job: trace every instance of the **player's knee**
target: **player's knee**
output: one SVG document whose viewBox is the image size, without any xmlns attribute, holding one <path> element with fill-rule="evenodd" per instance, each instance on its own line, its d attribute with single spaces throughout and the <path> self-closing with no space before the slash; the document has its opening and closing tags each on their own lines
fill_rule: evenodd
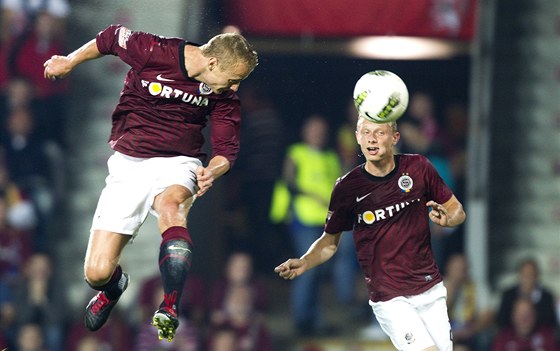
<svg viewBox="0 0 560 351">
<path fill-rule="evenodd" d="M 161 204 L 158 215 L 159 217 L 159 221 L 166 224 L 170 226 L 185 226 L 188 210 L 183 204 L 179 204 L 172 202 L 165 202 Z"/>
<path fill-rule="evenodd" d="M 92 263 L 86 263 L 84 268 L 84 272 L 85 280 L 92 286 L 99 286 L 107 283 L 110 279 L 114 271 L 115 267 L 116 266 L 108 264 Z"/>
</svg>

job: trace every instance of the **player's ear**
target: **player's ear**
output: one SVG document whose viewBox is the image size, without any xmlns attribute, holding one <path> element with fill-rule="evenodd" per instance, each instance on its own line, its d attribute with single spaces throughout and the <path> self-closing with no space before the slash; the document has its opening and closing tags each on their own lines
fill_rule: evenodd
<svg viewBox="0 0 560 351">
<path fill-rule="evenodd" d="M 210 57 L 208 60 L 208 67 L 209 71 L 212 71 L 217 68 L 218 64 L 218 61 L 216 57 Z"/>
<path fill-rule="evenodd" d="M 399 132 L 395 132 L 393 135 L 393 145 L 396 145 L 400 139 L 400 134 Z"/>
</svg>

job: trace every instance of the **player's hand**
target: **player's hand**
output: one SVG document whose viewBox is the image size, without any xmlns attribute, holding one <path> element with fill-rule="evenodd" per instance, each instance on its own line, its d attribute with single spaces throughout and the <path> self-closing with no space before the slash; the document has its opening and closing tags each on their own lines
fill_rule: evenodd
<svg viewBox="0 0 560 351">
<path fill-rule="evenodd" d="M 196 171 L 196 173 L 197 185 L 199 189 L 197 193 L 197 197 L 201 197 L 203 195 L 212 187 L 214 180 L 214 176 L 213 172 L 209 169 L 204 167 L 198 167 Z"/>
<path fill-rule="evenodd" d="M 287 280 L 291 280 L 303 274 L 306 270 L 307 262 L 302 259 L 293 258 L 288 260 L 281 264 L 277 266 L 274 270 L 282 278 Z"/>
<path fill-rule="evenodd" d="M 447 226 L 448 222 L 448 215 L 447 210 L 443 205 L 439 204 L 434 201 L 431 200 L 426 203 L 426 206 L 431 207 L 431 211 L 429 213 L 429 218 L 430 218 L 432 222 L 441 226 Z"/>
<path fill-rule="evenodd" d="M 44 63 L 44 78 L 51 80 L 61 79 L 67 76 L 72 70 L 73 66 L 69 57 L 67 56 L 62 56 L 54 55 L 48 60 Z"/>
</svg>

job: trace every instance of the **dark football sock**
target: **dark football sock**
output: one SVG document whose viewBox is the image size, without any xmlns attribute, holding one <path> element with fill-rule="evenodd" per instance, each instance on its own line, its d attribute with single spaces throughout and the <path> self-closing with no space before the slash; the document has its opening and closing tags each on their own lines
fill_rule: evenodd
<svg viewBox="0 0 560 351">
<path fill-rule="evenodd" d="M 105 284 L 101 286 L 93 286 L 86 280 L 89 286 L 94 289 L 100 291 L 104 291 L 106 296 L 110 299 L 114 299 L 118 298 L 122 294 L 123 290 L 122 284 L 119 284 L 123 275 L 122 269 L 120 265 L 117 265 L 114 272 L 109 281 Z"/>
<path fill-rule="evenodd" d="M 189 232 L 185 227 L 175 226 L 167 229 L 162 235 L 162 241 L 160 246 L 159 261 L 159 265 L 164 293 L 164 299 L 160 307 L 166 307 L 171 308 L 177 312 L 186 278 L 191 266 L 192 254 L 192 241 Z"/>
</svg>

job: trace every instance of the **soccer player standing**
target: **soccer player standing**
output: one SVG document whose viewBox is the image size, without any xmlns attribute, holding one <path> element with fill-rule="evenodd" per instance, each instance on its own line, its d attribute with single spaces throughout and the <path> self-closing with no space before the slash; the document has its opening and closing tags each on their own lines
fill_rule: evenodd
<svg viewBox="0 0 560 351">
<path fill-rule="evenodd" d="M 129 278 L 118 263 L 124 247 L 136 233 L 150 212 L 157 217 L 162 238 L 159 256 L 159 268 L 164 289 L 163 301 L 153 318 L 160 339 L 173 340 L 178 323 L 178 307 L 184 282 L 191 265 L 192 241 L 187 228 L 187 217 L 194 200 L 208 191 L 215 180 L 227 172 L 235 161 L 239 148 L 240 103 L 236 93 L 241 81 L 251 73 L 258 63 L 257 54 L 242 35 L 230 33 L 217 35 L 202 46 L 177 38 L 166 38 L 147 33 L 133 31 L 120 25 L 111 25 L 102 31 L 93 39 L 67 56 L 54 56 L 44 63 L 44 74 L 47 79 L 63 78 L 81 63 L 107 55 L 116 55 L 131 67 L 127 74 L 119 101 L 112 115 L 112 128 L 109 141 L 114 153 L 108 160 L 109 173 L 94 215 L 84 265 L 85 280 L 94 289 L 100 291 L 86 306 L 85 326 L 93 331 L 103 326 L 121 295 L 127 287 Z M 206 156 L 201 149 L 205 141 L 201 130 L 210 122 L 212 155 L 205 167 Z"/>
<path fill-rule="evenodd" d="M 446 304 L 446 291 L 430 245 L 429 219 L 441 226 L 457 226 L 465 221 L 465 213 L 462 205 L 442 180 L 426 157 L 415 154 L 394 154 L 394 148 L 400 136 L 395 122 L 377 124 L 360 117 L 357 123 L 356 137 L 366 161 L 338 179 L 332 192 L 327 219 L 323 235 L 315 241 L 301 258 L 292 258 L 276 267 L 275 271 L 284 279 L 293 279 L 307 271 L 327 261 L 335 254 L 342 232 L 352 230 L 359 262 L 364 274 L 372 309 L 382 328 L 398 350 L 411 351 L 452 351 L 452 340 Z"/>
</svg>

